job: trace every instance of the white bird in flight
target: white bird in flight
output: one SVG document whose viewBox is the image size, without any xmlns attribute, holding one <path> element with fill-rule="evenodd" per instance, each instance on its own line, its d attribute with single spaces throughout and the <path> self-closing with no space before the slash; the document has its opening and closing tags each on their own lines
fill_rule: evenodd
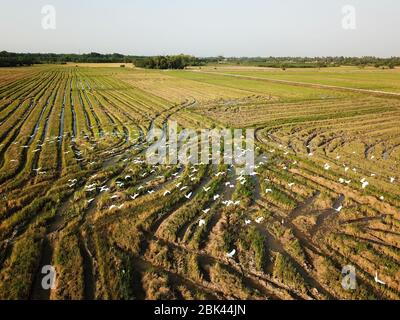
<svg viewBox="0 0 400 320">
<path fill-rule="evenodd" d="M 206 224 L 206 221 L 204 219 L 200 219 L 199 221 L 199 225 L 200 227 Z"/>
<path fill-rule="evenodd" d="M 202 211 L 206 214 L 212 209 L 208 208 L 203 210 Z"/>
<path fill-rule="evenodd" d="M 386 283 L 378 278 L 378 275 L 376 271 L 374 279 L 376 283 L 378 283 L 383 285 L 387 284 Z"/>
<path fill-rule="evenodd" d="M 190 199 L 191 195 L 192 197 L 192 192 L 188 193 L 190 194 L 185 195 L 185 198 Z"/>
<path fill-rule="evenodd" d="M 339 206 L 339 207 L 333 209 L 337 212 L 340 212 L 342 210 L 343 206 Z"/>
<path fill-rule="evenodd" d="M 231 258 L 235 255 L 236 251 L 234 248 L 231 252 L 227 253 L 227 257 L 230 258 Z"/>
</svg>

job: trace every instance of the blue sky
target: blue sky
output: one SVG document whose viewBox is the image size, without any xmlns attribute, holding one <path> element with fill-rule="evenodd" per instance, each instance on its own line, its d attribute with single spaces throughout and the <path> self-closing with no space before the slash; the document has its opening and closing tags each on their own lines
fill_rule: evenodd
<svg viewBox="0 0 400 320">
<path fill-rule="evenodd" d="M 139 54 L 148 55 L 185 53 L 200 56 L 319 56 L 334 55 L 357 56 L 367 55 L 386 56 L 400 55 L 400 1 L 396 0 L 199 0 L 37 0 L 2 0 L 0 14 L 0 50 L 23 52 L 75 52 L 79 53 L 94 51 L 104 53 L 118 52 L 126 54 Z M 41 26 L 41 7 L 48 4 L 55 6 L 57 27 L 55 30 L 43 30 Z M 357 26 L 355 30 L 342 29 L 343 5 L 353 5 L 356 10 L 356 20 Z"/>
</svg>

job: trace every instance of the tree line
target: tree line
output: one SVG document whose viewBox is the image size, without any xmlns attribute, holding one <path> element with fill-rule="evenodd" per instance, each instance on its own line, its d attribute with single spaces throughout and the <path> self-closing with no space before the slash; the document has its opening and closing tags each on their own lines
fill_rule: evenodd
<svg viewBox="0 0 400 320">
<path fill-rule="evenodd" d="M 81 63 L 125 63 L 132 62 L 133 57 L 123 55 L 118 53 L 108 54 L 102 54 L 94 52 L 86 54 L 65 54 L 43 53 L 15 53 L 4 51 L 0 52 L 0 67 L 4 67 L 27 66 L 35 64 L 64 64 L 68 62 Z"/>
<path fill-rule="evenodd" d="M 377 68 L 393 68 L 400 65 L 400 57 L 381 58 L 372 56 L 354 57 L 334 56 L 336 57 L 266 57 L 268 58 L 260 57 L 244 57 L 238 58 L 234 57 L 230 58 L 219 59 L 219 63 L 223 62 L 224 63 L 242 65 L 250 65 L 264 67 L 283 68 L 281 69 L 290 68 L 317 68 L 347 66 L 358 66 L 360 67 L 373 66 Z"/>
<path fill-rule="evenodd" d="M 374 66 L 377 68 L 393 68 L 400 65 L 400 57 L 380 58 L 371 56 L 359 57 L 346 57 L 342 56 L 336 57 L 230 57 L 226 58 L 222 56 L 200 58 L 184 54 L 163 56 L 141 56 L 125 55 L 117 53 L 107 54 L 102 54 L 94 52 L 83 54 L 66 54 L 44 53 L 15 53 L 3 51 L 0 54 L 0 67 L 28 66 L 34 64 L 64 64 L 69 62 L 78 63 L 132 63 L 137 67 L 153 69 L 183 69 L 189 66 L 201 66 L 209 64 L 226 64 L 247 65 L 278 68 L 319 68 L 341 66 L 358 66 L 361 68 L 368 66 Z"/>
<path fill-rule="evenodd" d="M 181 54 L 182 55 L 160 56 L 150 57 L 136 58 L 133 62 L 136 67 L 139 67 L 153 69 L 183 69 L 188 66 L 198 66 L 205 65 L 205 61 L 201 59 L 189 55 L 185 55 Z"/>
</svg>

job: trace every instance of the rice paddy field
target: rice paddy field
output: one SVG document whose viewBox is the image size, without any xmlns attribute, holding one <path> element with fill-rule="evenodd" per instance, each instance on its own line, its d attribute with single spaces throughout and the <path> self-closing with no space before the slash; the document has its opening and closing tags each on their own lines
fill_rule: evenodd
<svg viewBox="0 0 400 320">
<path fill-rule="evenodd" d="M 398 300 L 400 295 L 400 69 L 384 70 L 352 67 L 278 70 L 232 66 L 205 67 L 179 71 L 159 71 L 109 65 L 51 65 L 0 69 L 0 299 L 201 299 L 369 299 Z M 145 161 L 146 135 L 151 128 L 161 128 L 167 120 L 175 120 L 181 128 L 255 128 L 257 162 L 252 176 L 241 176 L 230 165 L 150 165 Z M 342 287 L 342 267 L 355 266 L 358 286 L 349 291 Z M 43 265 L 53 265 L 56 271 L 56 286 L 51 290 L 42 289 Z"/>
</svg>

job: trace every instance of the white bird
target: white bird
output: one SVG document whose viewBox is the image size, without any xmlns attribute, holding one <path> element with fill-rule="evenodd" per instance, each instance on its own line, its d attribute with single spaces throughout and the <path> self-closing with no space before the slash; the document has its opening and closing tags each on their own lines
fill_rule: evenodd
<svg viewBox="0 0 400 320">
<path fill-rule="evenodd" d="M 395 179 L 395 177 L 390 177 L 390 182 L 393 183 L 394 183 Z"/>
<path fill-rule="evenodd" d="M 166 190 L 163 195 L 163 196 L 167 196 L 166 195 L 171 193 L 171 191 L 167 190 Z"/>
<path fill-rule="evenodd" d="M 126 175 L 125 178 L 125 180 L 132 178 L 130 177 L 132 176 Z"/>
<path fill-rule="evenodd" d="M 203 186 L 203 190 L 206 192 L 207 192 L 212 188 L 210 187 L 206 187 L 208 188 L 204 187 Z"/>
<path fill-rule="evenodd" d="M 200 219 L 199 221 L 199 225 L 200 227 L 206 224 L 206 221 L 204 219 Z"/>
<path fill-rule="evenodd" d="M 132 197 L 132 195 L 129 197 L 133 200 L 135 200 L 139 195 L 139 193 L 135 193 Z"/>
<path fill-rule="evenodd" d="M 337 212 L 340 212 L 342 210 L 343 206 L 339 206 L 339 207 L 333 209 Z"/>
<path fill-rule="evenodd" d="M 362 188 L 365 189 L 369 184 L 369 182 L 368 181 L 364 181 L 363 183 L 362 181 Z"/>
<path fill-rule="evenodd" d="M 179 190 L 182 191 L 188 188 L 188 186 L 184 186 Z"/>
<path fill-rule="evenodd" d="M 217 195 L 214 195 L 213 199 L 214 201 L 218 199 L 220 197 L 217 193 Z"/>
<path fill-rule="evenodd" d="M 346 184 L 350 184 L 351 182 L 351 180 L 345 180 L 345 182 Z"/>
<path fill-rule="evenodd" d="M 117 205 L 111 205 L 109 208 L 109 210 L 111 210 L 117 207 L 115 206 Z"/>
<path fill-rule="evenodd" d="M 382 202 L 384 200 L 384 196 L 380 196 L 379 200 L 380 199 Z"/>
<path fill-rule="evenodd" d="M 255 222 L 259 224 L 260 223 L 265 219 L 262 217 L 260 217 L 256 219 Z"/>
<path fill-rule="evenodd" d="M 152 194 L 156 191 L 153 190 L 150 190 L 149 189 L 148 194 Z"/>
<path fill-rule="evenodd" d="M 378 275 L 376 271 L 374 279 L 376 283 L 378 283 L 383 285 L 387 284 L 386 283 L 378 278 Z"/>
<path fill-rule="evenodd" d="M 118 195 L 114 195 L 109 198 L 113 199 L 117 199 L 118 197 Z"/>
<path fill-rule="evenodd" d="M 90 198 L 92 199 L 88 199 L 87 202 L 89 204 L 94 201 L 94 198 Z"/>
<path fill-rule="evenodd" d="M 185 195 L 185 198 L 190 199 L 191 195 L 192 197 L 192 192 L 188 193 L 190 194 Z"/>
<path fill-rule="evenodd" d="M 346 173 L 350 168 L 349 167 L 345 167 L 344 171 L 345 170 Z"/>
<path fill-rule="evenodd" d="M 251 220 L 249 220 L 245 219 L 245 224 L 247 225 L 251 223 Z"/>
<path fill-rule="evenodd" d="M 181 182 L 175 185 L 177 186 L 175 187 L 179 188 L 181 186 L 182 182 Z"/>
<path fill-rule="evenodd" d="M 295 183 L 288 183 L 288 186 L 291 187 L 295 185 Z"/>
<path fill-rule="evenodd" d="M 206 214 L 212 209 L 208 208 L 203 210 L 202 211 Z"/>
<path fill-rule="evenodd" d="M 230 258 L 231 258 L 235 255 L 236 251 L 234 248 L 231 252 L 227 253 L 227 257 Z"/>
<path fill-rule="evenodd" d="M 235 203 L 231 200 L 223 202 L 228 208 L 229 206 L 234 204 Z"/>
<path fill-rule="evenodd" d="M 268 187 L 265 191 L 265 193 L 272 193 L 273 190 L 269 188 Z"/>
<path fill-rule="evenodd" d="M 325 170 L 329 170 L 331 167 L 327 162 L 324 166 L 324 168 Z"/>
</svg>

